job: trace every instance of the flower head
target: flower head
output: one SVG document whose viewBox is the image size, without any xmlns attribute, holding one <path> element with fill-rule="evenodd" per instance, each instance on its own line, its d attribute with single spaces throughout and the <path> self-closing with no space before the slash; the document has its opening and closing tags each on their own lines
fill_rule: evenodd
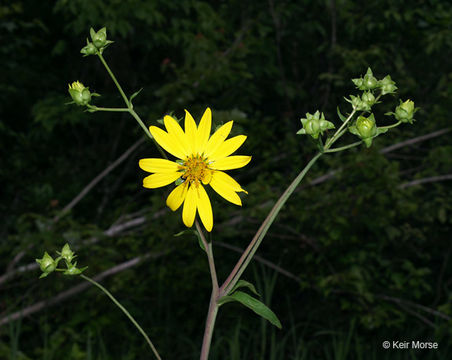
<svg viewBox="0 0 452 360">
<path fill-rule="evenodd" d="M 143 186 L 147 188 L 156 188 L 168 185 L 175 182 L 176 186 L 168 196 L 166 203 L 174 212 L 183 204 L 182 217 L 184 224 L 188 227 L 192 227 L 197 211 L 203 224 L 207 231 L 211 231 L 213 226 L 213 216 L 211 202 L 203 185 L 209 185 L 221 196 L 230 202 L 241 206 L 241 200 L 237 193 L 242 192 L 247 193 L 235 180 L 223 171 L 243 167 L 249 163 L 251 156 L 229 156 L 240 147 L 247 138 L 243 135 L 239 135 L 226 140 L 232 128 L 233 120 L 221 126 L 211 137 L 211 109 L 207 108 L 198 126 L 188 111 L 186 110 L 184 131 L 176 120 L 168 115 L 163 118 L 166 131 L 152 125 L 149 130 L 156 141 L 161 147 L 180 160 L 174 161 L 163 159 L 141 159 L 139 163 L 140 168 L 152 174 L 143 179 Z"/>
</svg>

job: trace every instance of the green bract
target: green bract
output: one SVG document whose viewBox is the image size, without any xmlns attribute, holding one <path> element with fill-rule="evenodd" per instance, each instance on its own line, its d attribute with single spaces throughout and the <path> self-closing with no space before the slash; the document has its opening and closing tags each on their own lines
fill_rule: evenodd
<svg viewBox="0 0 452 360">
<path fill-rule="evenodd" d="M 306 118 L 299 119 L 302 121 L 303 128 L 298 131 L 297 134 L 304 134 L 311 135 L 315 139 L 326 130 L 335 128 L 334 124 L 326 120 L 323 113 L 316 111 L 314 114 L 306 113 Z"/>
<path fill-rule="evenodd" d="M 67 270 L 62 274 L 72 276 L 81 274 L 83 271 L 87 269 L 87 267 L 82 268 L 80 269 L 76 267 L 77 263 L 76 261 L 74 264 L 67 264 Z"/>
</svg>

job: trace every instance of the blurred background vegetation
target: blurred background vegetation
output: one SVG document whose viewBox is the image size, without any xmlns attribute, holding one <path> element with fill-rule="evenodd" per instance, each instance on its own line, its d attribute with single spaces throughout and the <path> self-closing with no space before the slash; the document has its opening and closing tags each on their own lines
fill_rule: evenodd
<svg viewBox="0 0 452 360">
<path fill-rule="evenodd" d="M 283 331 L 276 330 L 245 308 L 232 304 L 221 309 L 214 335 L 212 359 L 451 359 L 452 301 L 452 146 L 450 140 L 452 124 L 452 3 L 438 0 L 301 1 L 107 0 L 63 0 L 53 1 L 13 0 L 0 5 L 0 198 L 0 359 L 147 359 L 152 357 L 141 337 L 118 309 L 96 289 L 80 287 L 81 280 L 54 275 L 41 281 L 33 259 L 68 242 L 79 252 L 79 264 L 88 265 L 87 275 L 100 279 L 135 316 L 150 335 L 164 359 L 195 359 L 199 354 L 210 289 L 207 261 L 194 236 L 172 236 L 184 229 L 179 213 L 173 214 L 164 206 L 168 191 L 142 189 L 143 172 L 137 166 L 139 158 L 159 156 L 154 146 L 144 138 L 142 131 L 128 114 L 88 113 L 68 103 L 67 83 L 78 80 L 103 95 L 94 102 L 101 106 L 122 106 L 122 100 L 97 57 L 80 57 L 90 27 L 107 27 L 109 38 L 115 41 L 104 54 L 128 95 L 143 87 L 134 104 L 148 127 L 171 110 L 179 117 L 187 107 L 197 120 L 207 106 L 211 106 L 216 125 L 234 119 L 236 132 L 249 135 L 241 153 L 254 156 L 249 166 L 233 174 L 249 193 L 240 209 L 213 195 L 215 253 L 220 279 L 224 278 L 276 199 L 317 149 L 308 137 L 295 136 L 305 112 L 324 111 L 327 119 L 336 121 L 336 105 L 346 112 L 350 109 L 343 97 L 356 92 L 350 79 L 361 76 L 370 65 L 378 79 L 390 73 L 399 88 L 399 97 L 412 99 L 420 108 L 414 125 L 404 125 L 375 140 L 372 146 L 321 158 L 274 223 L 245 279 L 256 283 L 264 299 L 283 322 Z M 381 350 L 382 340 L 439 341 L 439 351 Z M 377 123 L 388 124 L 392 121 L 382 115 L 397 105 L 397 98 L 389 98 L 389 107 L 376 107 Z M 96 176 L 101 175 L 85 195 L 62 215 L 62 211 Z"/>
</svg>

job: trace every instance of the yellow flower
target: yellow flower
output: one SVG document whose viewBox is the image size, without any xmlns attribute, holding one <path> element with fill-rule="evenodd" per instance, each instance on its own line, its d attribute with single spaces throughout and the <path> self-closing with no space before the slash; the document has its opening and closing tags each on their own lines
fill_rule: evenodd
<svg viewBox="0 0 452 360">
<path fill-rule="evenodd" d="M 155 126 L 149 128 L 152 135 L 159 145 L 169 153 L 178 158 L 176 162 L 164 159 L 140 159 L 139 164 L 140 168 L 152 174 L 143 179 L 143 186 L 147 188 L 158 188 L 176 181 L 176 187 L 168 196 L 166 203 L 174 212 L 183 204 L 182 218 L 184 223 L 187 227 L 192 227 L 197 211 L 206 230 L 210 232 L 213 226 L 213 216 L 210 200 L 203 185 L 209 185 L 220 195 L 231 203 L 241 206 L 241 200 L 237 193 L 242 192 L 247 193 L 232 177 L 222 171 L 244 167 L 251 160 L 251 156 L 230 155 L 236 151 L 246 140 L 246 136 L 242 135 L 236 136 L 226 140 L 232 128 L 233 121 L 228 122 L 222 126 L 211 136 L 211 109 L 206 108 L 198 127 L 187 109 L 185 117 L 185 133 L 177 121 L 170 116 L 164 116 L 164 122 L 167 132 Z"/>
</svg>

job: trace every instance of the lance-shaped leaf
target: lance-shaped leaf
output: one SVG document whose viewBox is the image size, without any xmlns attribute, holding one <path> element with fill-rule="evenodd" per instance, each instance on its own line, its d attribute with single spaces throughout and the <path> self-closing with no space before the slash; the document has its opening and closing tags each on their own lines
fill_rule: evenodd
<svg viewBox="0 0 452 360">
<path fill-rule="evenodd" d="M 337 113 L 339 117 L 342 122 L 345 122 L 347 118 L 343 115 L 342 114 L 340 111 L 339 107 L 337 107 Z"/>
<path fill-rule="evenodd" d="M 187 234 L 195 235 L 197 237 L 199 246 L 203 251 L 206 251 L 205 247 L 199 234 L 197 231 L 191 230 L 187 229 L 189 230 L 184 230 L 176 234 L 173 235 L 176 237 L 178 237 Z"/>
<path fill-rule="evenodd" d="M 132 101 L 143 89 L 142 87 L 141 89 L 132 94 L 129 100 L 130 103 L 132 103 Z"/>
<path fill-rule="evenodd" d="M 260 295 L 255 288 L 254 285 L 247 281 L 243 280 L 239 280 L 235 286 L 231 289 L 231 293 L 233 293 L 238 289 L 244 287 L 248 288 L 251 292 L 258 296 L 260 296 Z"/>
<path fill-rule="evenodd" d="M 241 291 L 236 291 L 236 292 L 228 296 L 223 297 L 218 301 L 218 305 L 222 305 L 228 302 L 237 301 L 241 303 L 280 329 L 282 328 L 281 324 L 275 313 L 271 310 L 264 304 L 260 301 Z"/>
</svg>

